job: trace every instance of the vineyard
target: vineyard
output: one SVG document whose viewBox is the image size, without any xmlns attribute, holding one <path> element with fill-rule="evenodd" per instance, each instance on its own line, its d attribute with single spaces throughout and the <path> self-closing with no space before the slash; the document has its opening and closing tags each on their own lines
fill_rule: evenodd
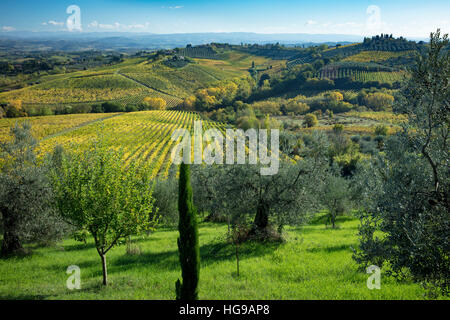
<svg viewBox="0 0 450 320">
<path fill-rule="evenodd" d="M 180 49 L 177 50 L 179 55 L 192 58 L 211 59 L 217 59 L 217 53 L 212 47 L 208 46 L 199 46 L 191 47 L 193 46 L 188 46 L 188 47 Z"/>
<path fill-rule="evenodd" d="M 30 122 L 32 126 L 32 133 L 35 138 L 40 139 L 44 139 L 56 134 L 85 125 L 117 115 L 113 113 L 107 114 L 78 114 L 66 115 L 44 116 L 24 118 L 6 118 L 0 119 L 0 142 L 4 142 L 9 139 L 9 130 L 16 122 L 19 123 L 26 121 Z"/>
<path fill-rule="evenodd" d="M 42 77 L 40 83 L 20 89 L 0 93 L 0 102 L 7 103 L 16 100 L 20 100 L 26 108 L 46 107 L 55 108 L 61 105 L 95 104 L 110 101 L 124 105 L 141 103 L 145 97 L 159 97 L 165 99 L 168 108 L 177 107 L 183 99 L 193 94 L 195 90 L 205 87 L 218 81 L 234 78 L 242 75 L 247 70 L 225 70 L 206 64 L 189 64 L 182 68 L 171 68 L 159 61 L 151 63 L 144 59 L 137 59 L 131 58 L 117 65 L 66 74 L 51 75 Z"/>
<path fill-rule="evenodd" d="M 131 80 L 116 74 L 105 74 L 101 75 L 95 75 L 77 76 L 69 78 L 64 77 L 33 86 L 0 94 L 0 100 L 6 101 L 17 100 L 22 100 L 24 104 L 64 104 L 88 102 L 92 103 L 113 100 L 126 96 L 143 94 L 150 91 L 147 88 Z"/>
<path fill-rule="evenodd" d="M 128 113 L 115 116 L 101 114 L 93 115 L 73 115 L 40 117 L 33 118 L 32 124 L 37 137 L 42 139 L 37 150 L 40 157 L 53 150 L 55 146 L 60 145 L 69 150 L 81 151 L 91 142 L 101 137 L 108 146 L 123 153 L 125 166 L 133 162 L 139 165 L 150 165 L 153 176 L 160 175 L 166 176 L 171 166 L 171 151 L 176 142 L 171 140 L 171 136 L 175 129 L 185 128 L 193 132 L 194 120 L 201 120 L 200 116 L 194 113 L 178 111 L 148 111 L 144 112 Z M 221 124 L 203 120 L 203 130 L 215 128 L 223 131 L 225 127 Z M 1 139 L 7 139 L 8 134 L 7 128 L 11 123 L 3 119 L 2 124 Z M 102 120 L 90 123 L 86 123 L 93 120 Z M 85 125 L 79 125 L 83 123 L 83 117 Z"/>
<path fill-rule="evenodd" d="M 358 71 L 354 71 L 352 75 L 352 79 L 356 81 L 364 82 L 373 81 L 377 81 L 385 83 L 392 83 L 397 81 L 401 81 L 403 80 L 405 76 L 405 72 L 374 72 Z"/>
<path fill-rule="evenodd" d="M 391 83 L 404 80 L 405 71 L 395 71 L 391 68 L 373 63 L 368 63 L 349 61 L 328 65 L 320 70 L 315 76 L 321 79 L 326 78 L 330 79 L 349 78 L 355 81 L 364 82 L 373 81 L 377 81 L 385 83 Z"/>
<path fill-rule="evenodd" d="M 395 52 L 389 51 L 362 51 L 359 53 L 345 58 L 341 61 L 365 62 L 380 62 L 388 60 L 393 58 L 397 58 L 408 54 L 410 54 L 414 51 Z"/>
</svg>

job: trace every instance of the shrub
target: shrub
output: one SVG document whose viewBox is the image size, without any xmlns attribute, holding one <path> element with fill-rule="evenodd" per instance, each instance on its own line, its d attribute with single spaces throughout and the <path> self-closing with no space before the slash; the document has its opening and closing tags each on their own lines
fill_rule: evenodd
<svg viewBox="0 0 450 320">
<path fill-rule="evenodd" d="M 378 136 L 386 136 L 388 132 L 388 127 L 384 125 L 380 124 L 382 125 L 377 125 L 374 130 L 374 134 Z"/>
<path fill-rule="evenodd" d="M 259 120 L 255 117 L 248 116 L 244 116 L 237 119 L 237 127 L 241 129 L 246 130 L 253 128 L 255 128 L 255 129 L 259 128 L 260 124 Z"/>
<path fill-rule="evenodd" d="M 86 104 L 76 104 L 76 105 L 72 107 L 72 112 L 75 113 L 79 114 L 82 113 L 90 113 L 92 109 L 92 107 Z"/>
<path fill-rule="evenodd" d="M 356 143 L 360 143 L 359 142 L 361 138 L 359 135 L 355 135 L 351 137 L 352 142 Z"/>
<path fill-rule="evenodd" d="M 340 124 L 335 124 L 332 129 L 333 133 L 337 134 L 341 134 L 342 133 L 344 129 L 344 125 Z"/>
<path fill-rule="evenodd" d="M 304 123 L 306 127 L 313 127 L 317 125 L 318 123 L 317 117 L 314 114 L 310 113 L 308 114 L 306 114 L 304 118 Z"/>
<path fill-rule="evenodd" d="M 100 104 L 94 104 L 92 107 L 92 108 L 91 112 L 94 113 L 104 113 L 105 111 L 102 105 Z"/>
<path fill-rule="evenodd" d="M 73 107 L 70 105 L 57 105 L 59 106 L 55 107 L 54 112 L 56 114 L 72 114 L 73 112 Z"/>
<path fill-rule="evenodd" d="M 149 110 L 163 110 L 165 109 L 167 104 L 165 100 L 161 98 L 157 97 L 145 97 L 143 103 Z"/>
<path fill-rule="evenodd" d="M 134 105 L 128 105 L 125 107 L 125 111 L 128 112 L 134 112 L 139 111 L 138 106 Z"/>
<path fill-rule="evenodd" d="M 125 111 L 125 107 L 121 105 L 115 103 L 107 102 L 106 102 L 101 105 L 101 106 L 105 113 L 123 112 Z"/>
<path fill-rule="evenodd" d="M 386 93 L 378 92 L 374 92 L 376 93 L 370 93 L 366 96 L 364 100 L 364 104 L 368 106 L 371 109 L 377 111 L 381 111 L 385 110 L 393 105 L 394 101 L 394 97 L 393 96 Z"/>
<path fill-rule="evenodd" d="M 286 113 L 292 113 L 295 115 L 300 115 L 306 113 L 310 108 L 306 103 L 298 101 L 293 100 L 289 100 L 285 105 L 284 107 L 286 111 Z"/>
<path fill-rule="evenodd" d="M 280 108 L 279 104 L 273 101 L 269 101 L 265 100 L 266 101 L 261 101 L 253 103 L 252 106 L 254 110 L 259 112 L 263 114 L 267 114 L 276 115 L 280 114 Z"/>
<path fill-rule="evenodd" d="M 7 107 L 6 105 L 5 111 L 6 117 L 10 118 L 25 117 L 27 116 L 27 113 L 13 105 L 8 105 Z"/>
<path fill-rule="evenodd" d="M 336 91 L 329 93 L 325 96 L 332 101 L 337 101 L 335 102 L 342 101 L 343 101 L 344 97 L 339 91 Z"/>
<path fill-rule="evenodd" d="M 308 89 L 323 90 L 328 90 L 334 88 L 334 81 L 329 79 L 323 78 L 325 79 L 311 78 L 309 79 L 308 79 L 304 85 L 304 87 Z"/>
</svg>

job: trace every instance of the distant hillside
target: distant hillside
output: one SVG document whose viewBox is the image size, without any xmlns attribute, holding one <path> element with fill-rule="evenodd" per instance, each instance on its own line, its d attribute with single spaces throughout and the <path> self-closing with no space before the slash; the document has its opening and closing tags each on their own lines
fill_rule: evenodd
<svg viewBox="0 0 450 320">
<path fill-rule="evenodd" d="M 46 32 L 45 33 L 29 32 L 0 32 L 0 48 L 4 49 L 6 48 L 31 51 L 38 50 L 62 50 L 66 51 L 87 50 L 124 50 L 157 49 L 170 49 L 178 47 L 184 47 L 189 44 L 195 46 L 210 43 L 227 43 L 231 44 L 252 43 L 258 44 L 277 43 L 288 45 L 304 44 L 309 45 L 316 43 L 362 42 L 363 36 L 347 35 L 323 34 L 268 34 L 246 33 L 201 33 L 179 34 L 160 34 L 126 33 L 109 32 L 103 33 L 98 32 L 92 33 Z"/>
</svg>

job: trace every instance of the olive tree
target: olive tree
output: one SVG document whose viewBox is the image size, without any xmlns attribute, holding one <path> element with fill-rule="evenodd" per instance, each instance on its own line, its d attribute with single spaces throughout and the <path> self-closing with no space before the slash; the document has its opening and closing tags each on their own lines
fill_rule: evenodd
<svg viewBox="0 0 450 320">
<path fill-rule="evenodd" d="M 52 194 L 50 185 L 46 174 L 47 170 L 46 166 L 37 164 L 35 149 L 37 142 L 32 136 L 30 123 L 25 122 L 20 125 L 16 123 L 11 129 L 11 140 L 0 145 L 0 217 L 3 233 L 3 239 L 1 249 L 1 255 L 6 256 L 24 252 L 23 244 L 25 241 L 50 242 L 60 239 L 68 229 L 67 227 L 51 208 Z"/>
<path fill-rule="evenodd" d="M 342 177 L 334 172 L 331 172 L 325 177 L 320 194 L 321 203 L 327 210 L 327 224 L 330 223 L 333 229 L 336 227 L 336 221 L 337 217 L 343 215 L 346 211 L 351 209 L 352 205 L 352 194 L 350 186 L 350 181 Z"/>
<path fill-rule="evenodd" d="M 60 164 L 55 166 L 52 175 L 52 182 L 54 189 L 56 206 L 61 216 L 80 230 L 79 235 L 90 233 L 94 240 L 95 246 L 102 262 L 103 284 L 107 286 L 107 272 L 106 255 L 108 251 L 128 236 L 150 230 L 156 226 L 158 217 L 154 208 L 154 201 L 152 193 L 151 169 L 144 167 L 138 167 L 132 164 L 125 168 L 120 153 L 107 149 L 100 141 L 89 146 L 86 151 L 72 154 L 63 154 Z M 85 241 L 85 237 L 77 237 L 78 240 Z"/>
<path fill-rule="evenodd" d="M 327 139 L 323 134 L 314 133 L 309 148 L 304 150 L 304 157 L 296 162 L 291 159 L 281 160 L 278 173 L 274 175 L 261 175 L 260 165 L 239 164 L 235 165 L 209 166 L 194 166 L 195 187 L 199 207 L 211 213 L 227 216 L 231 222 L 242 220 L 242 216 L 250 216 L 252 220 L 251 225 L 250 235 L 265 239 L 274 233 L 270 226 L 276 225 L 280 234 L 285 224 L 299 224 L 305 221 L 307 214 L 312 212 L 320 206 L 318 194 L 328 163 L 326 151 Z"/>
<path fill-rule="evenodd" d="M 364 207 L 361 217 L 360 238 L 360 247 L 354 258 L 364 266 L 370 263 L 381 265 L 388 261 L 393 274 L 400 276 L 410 275 L 415 281 L 430 285 L 434 288 L 440 288 L 442 293 L 448 294 L 450 286 L 450 215 L 449 118 L 450 94 L 449 90 L 450 68 L 449 52 L 443 49 L 449 44 L 447 35 L 441 37 L 439 31 L 432 33 L 427 53 L 419 58 L 408 82 L 398 98 L 396 110 L 408 115 L 408 122 L 404 124 L 402 131 L 386 141 L 385 157 L 380 156 L 372 163 L 360 168 L 358 179 Z"/>
</svg>

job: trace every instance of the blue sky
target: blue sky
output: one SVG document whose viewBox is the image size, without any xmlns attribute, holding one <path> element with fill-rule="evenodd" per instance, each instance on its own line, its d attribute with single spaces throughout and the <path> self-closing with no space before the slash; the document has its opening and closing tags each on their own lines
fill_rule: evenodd
<svg viewBox="0 0 450 320">
<path fill-rule="evenodd" d="M 69 5 L 77 5 L 80 9 L 81 32 L 100 32 L 111 31 L 134 32 L 169 33 L 204 32 L 247 32 L 270 33 L 326 33 L 368 35 L 380 33 L 392 33 L 396 36 L 419 37 L 426 37 L 439 26 L 444 32 L 450 32 L 450 0 L 437 0 L 419 1 L 415 0 L 381 1 L 316 0 L 312 1 L 302 1 L 280 0 L 276 1 L 260 0 L 256 1 L 234 0 L 210 1 L 200 0 L 160 1 L 130 0 L 126 1 L 112 0 L 108 1 L 100 0 L 60 0 L 42 1 L 0 0 L 0 31 L 7 32 L 16 30 L 39 31 L 58 31 L 67 30 L 67 19 L 70 15 L 65 12 Z"/>
</svg>

